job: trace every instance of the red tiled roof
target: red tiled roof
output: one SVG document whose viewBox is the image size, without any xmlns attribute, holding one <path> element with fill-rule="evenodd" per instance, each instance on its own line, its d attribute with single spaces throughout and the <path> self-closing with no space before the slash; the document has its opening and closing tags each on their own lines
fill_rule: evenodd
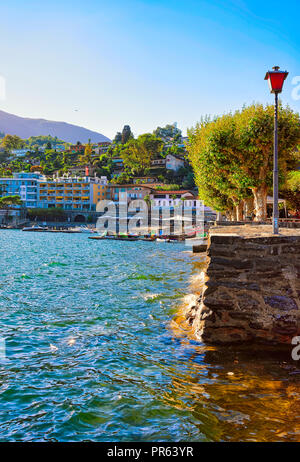
<svg viewBox="0 0 300 462">
<path fill-rule="evenodd" d="M 154 189 L 155 194 L 185 194 L 190 193 L 188 194 L 195 196 L 193 195 L 195 194 L 188 190 L 164 190 L 166 191 L 160 190 L 156 190 Z"/>
<path fill-rule="evenodd" d="M 110 186 L 112 187 L 125 188 L 129 188 L 142 187 L 150 189 L 154 189 L 146 184 L 126 184 L 110 183 L 109 187 Z"/>
</svg>

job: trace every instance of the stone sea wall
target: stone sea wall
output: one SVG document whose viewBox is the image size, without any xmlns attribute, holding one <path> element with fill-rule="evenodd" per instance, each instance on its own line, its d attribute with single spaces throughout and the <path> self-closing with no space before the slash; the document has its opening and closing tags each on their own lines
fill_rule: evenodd
<svg viewBox="0 0 300 462">
<path fill-rule="evenodd" d="M 231 228 L 220 228 L 216 231 L 212 231 L 209 239 L 207 255 L 207 265 L 202 293 L 195 304 L 186 310 L 186 319 L 193 328 L 195 334 L 198 339 L 208 343 L 265 342 L 282 344 L 286 343 L 290 344 L 292 338 L 300 334 L 300 234 L 298 230 L 281 230 L 281 236 L 272 236 L 270 226 L 258 227 L 243 226 Z"/>
</svg>

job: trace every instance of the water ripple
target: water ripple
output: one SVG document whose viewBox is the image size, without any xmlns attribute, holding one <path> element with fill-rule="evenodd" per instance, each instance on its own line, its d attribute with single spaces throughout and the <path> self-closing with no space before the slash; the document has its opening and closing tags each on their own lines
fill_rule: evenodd
<svg viewBox="0 0 300 462">
<path fill-rule="evenodd" d="M 6 339 L 6 358 L 0 359 L 0 441 L 176 441 L 299 440 L 299 375 L 284 353 L 278 358 L 266 353 L 254 356 L 247 351 L 234 351 L 204 346 L 173 331 L 170 326 L 175 307 L 186 293 L 190 275 L 199 273 L 199 257 L 191 257 L 184 246 L 138 242 L 133 246 L 123 242 L 93 241 L 82 235 L 24 233 L 16 231 L 0 231 L 1 268 L 0 275 L 0 335 Z"/>
</svg>

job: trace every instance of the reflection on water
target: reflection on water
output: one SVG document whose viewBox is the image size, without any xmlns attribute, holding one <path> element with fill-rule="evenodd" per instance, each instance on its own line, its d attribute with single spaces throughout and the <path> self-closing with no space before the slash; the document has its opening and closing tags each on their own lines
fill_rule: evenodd
<svg viewBox="0 0 300 462">
<path fill-rule="evenodd" d="M 0 359 L 0 441 L 300 441 L 299 405 L 300 391 L 299 383 L 300 373 L 299 365 L 290 359 L 290 350 L 275 351 L 269 348 L 240 348 L 208 347 L 194 340 L 176 313 L 192 276 L 194 288 L 202 284 L 199 274 L 203 266 L 200 256 L 191 256 L 183 245 L 166 243 L 90 241 L 85 235 L 42 234 L 0 231 L 0 336 L 6 339 L 6 359 Z"/>
<path fill-rule="evenodd" d="M 300 388 L 299 384 L 300 370 L 291 362 L 287 361 L 288 351 L 278 352 L 271 348 L 266 351 L 261 348 L 254 352 L 252 347 L 245 349 L 217 347 L 212 349 L 195 345 L 193 349 L 189 346 L 190 354 L 185 353 L 185 365 L 180 375 L 173 370 L 169 371 L 170 375 L 174 374 L 172 385 L 164 394 L 164 401 L 179 408 L 190 411 L 195 421 L 195 425 L 208 441 L 300 441 Z"/>
<path fill-rule="evenodd" d="M 174 334 L 180 341 L 184 357 L 183 372 L 172 381 L 172 388 L 164 395 L 165 399 L 176 402 L 178 407 L 189 409 L 194 417 L 198 420 L 197 427 L 205 436 L 208 441 L 300 441 L 300 364 L 291 360 L 291 348 L 285 346 L 281 348 L 263 345 L 229 346 L 210 346 L 191 341 L 193 334 L 192 330 L 185 320 L 184 311 L 187 306 L 191 306 L 200 294 L 203 281 L 203 270 L 205 266 L 202 258 L 193 261 L 193 275 L 190 279 L 191 294 L 186 296 L 171 325 Z"/>
</svg>

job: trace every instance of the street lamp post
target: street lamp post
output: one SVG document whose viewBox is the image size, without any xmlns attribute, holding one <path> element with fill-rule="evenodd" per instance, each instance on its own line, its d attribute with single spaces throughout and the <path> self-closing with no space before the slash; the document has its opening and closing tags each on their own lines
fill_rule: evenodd
<svg viewBox="0 0 300 462">
<path fill-rule="evenodd" d="M 268 80 L 270 92 L 275 94 L 274 124 L 274 151 L 273 174 L 273 234 L 279 234 L 279 222 L 278 193 L 278 94 L 282 92 L 283 84 L 288 74 L 288 71 L 280 71 L 278 66 L 273 67 L 273 71 L 269 71 L 266 73 L 265 80 Z"/>
</svg>

